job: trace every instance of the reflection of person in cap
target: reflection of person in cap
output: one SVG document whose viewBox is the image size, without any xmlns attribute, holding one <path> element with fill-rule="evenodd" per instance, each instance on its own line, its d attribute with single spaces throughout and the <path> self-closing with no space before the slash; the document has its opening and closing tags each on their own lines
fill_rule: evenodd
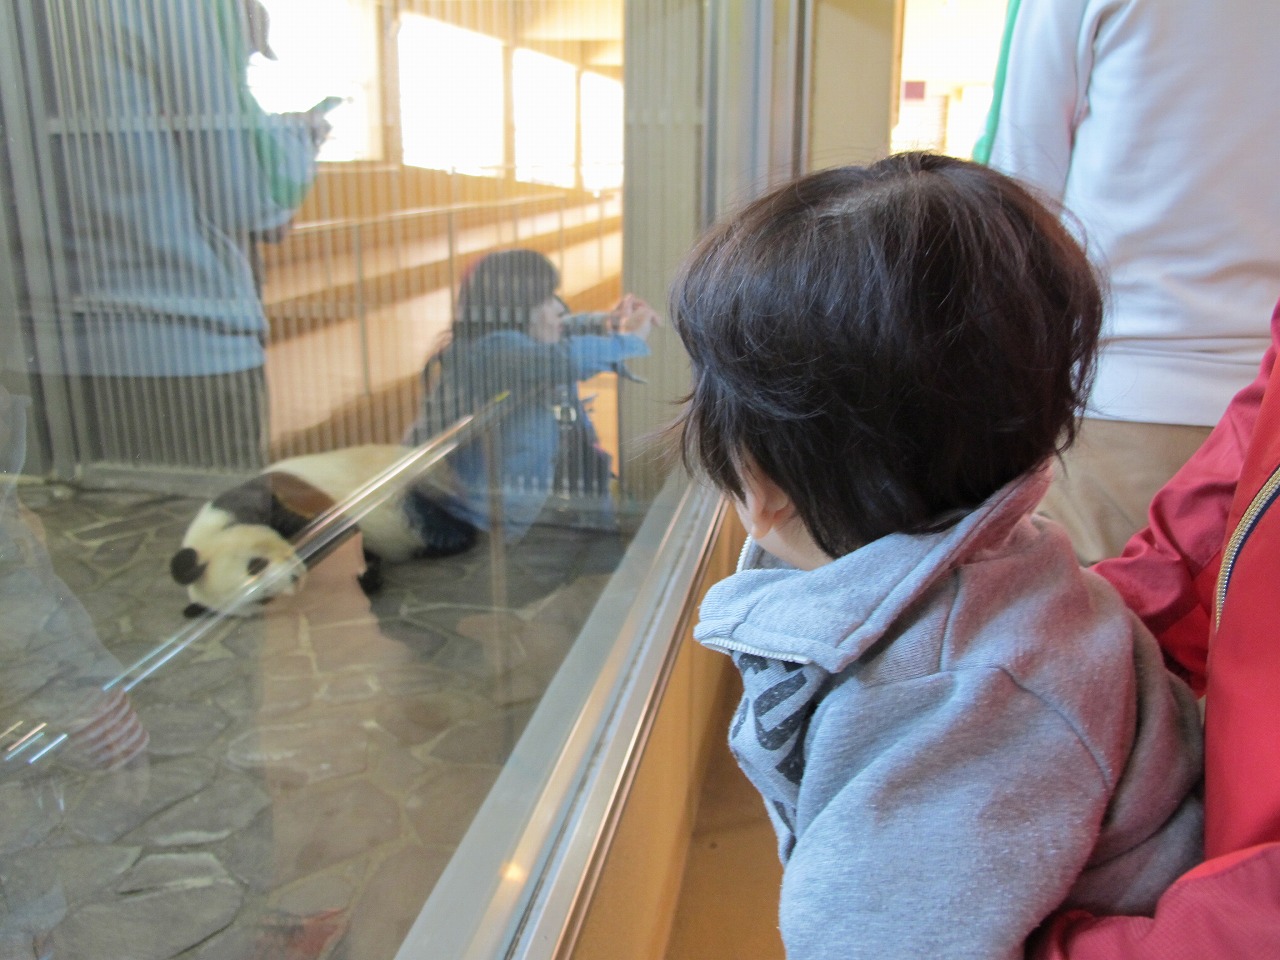
<svg viewBox="0 0 1280 960">
<path fill-rule="evenodd" d="M 646 339 L 659 317 L 643 300 L 627 294 L 607 317 L 599 333 L 564 335 L 570 308 L 556 295 L 560 273 L 543 254 L 529 250 L 510 250 L 490 254 L 478 262 L 462 281 L 454 323 L 446 345 L 428 362 L 425 377 L 427 392 L 419 417 L 405 437 L 406 444 L 421 444 L 502 392 L 509 393 L 498 439 L 499 462 L 491 473 L 480 441 L 464 446 L 450 457 L 454 484 L 437 499 L 447 522 L 464 529 L 490 530 L 498 519 L 490 517 L 491 477 L 502 485 L 502 526 L 506 539 L 516 539 L 528 529 L 551 493 L 563 442 L 571 437 L 584 475 L 598 464 L 607 486 L 610 459 L 598 446 L 596 434 L 578 393 L 577 383 L 603 371 L 616 371 L 626 358 L 648 354 Z"/>
<path fill-rule="evenodd" d="M 321 113 L 266 113 L 251 94 L 246 77 L 251 48 L 273 56 L 264 32 L 268 22 L 258 0 L 201 0 L 197 3 L 97 0 L 79 5 L 75 31 L 41 22 L 33 40 L 53 81 L 42 89 L 84 91 L 81 121 L 57 138 L 48 202 L 58 210 L 67 287 L 58 319 L 62 350 L 39 355 L 46 396 L 61 390 L 83 418 L 75 433 L 79 463 L 245 470 L 260 467 L 265 457 L 267 398 L 265 382 L 266 319 L 245 247 L 250 234 L 269 235 L 287 225 L 316 177 L 315 156 L 328 127 Z M 51 94 L 37 108 L 53 119 L 63 107 Z"/>
<path fill-rule="evenodd" d="M 279 59 L 269 43 L 270 16 L 266 6 L 259 0 L 242 0 L 246 54 L 246 61 L 256 53 L 273 62 Z M 258 296 L 262 298 L 266 275 L 266 269 L 261 243 L 279 244 L 284 240 L 292 226 L 292 218 L 286 222 L 268 229 L 251 231 L 245 240 L 245 254 L 252 270 L 254 286 Z M 281 114 L 283 116 L 295 118 L 306 127 L 317 150 L 329 136 L 331 126 L 322 109 L 318 107 L 302 113 Z"/>
</svg>

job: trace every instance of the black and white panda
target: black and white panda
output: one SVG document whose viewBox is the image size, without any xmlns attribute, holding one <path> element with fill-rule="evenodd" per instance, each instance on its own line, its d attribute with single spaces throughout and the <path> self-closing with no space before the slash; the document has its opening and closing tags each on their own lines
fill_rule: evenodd
<svg viewBox="0 0 1280 960">
<path fill-rule="evenodd" d="M 247 615 L 257 612 L 241 600 L 246 585 L 260 578 L 263 585 L 256 604 L 296 592 L 305 582 L 306 566 L 290 542 L 310 522 L 331 509 L 372 478 L 401 460 L 409 451 L 400 445 L 374 444 L 346 448 L 283 460 L 205 503 L 189 525 L 180 548 L 169 561 L 173 580 L 186 587 L 191 602 L 184 613 L 192 617 L 208 610 Z M 458 521 L 450 521 L 435 502 L 414 487 L 403 488 L 358 520 L 367 566 L 359 581 L 368 594 L 380 587 L 380 563 L 454 554 L 472 546 L 477 531 Z M 447 536 L 440 537 L 443 519 Z"/>
</svg>

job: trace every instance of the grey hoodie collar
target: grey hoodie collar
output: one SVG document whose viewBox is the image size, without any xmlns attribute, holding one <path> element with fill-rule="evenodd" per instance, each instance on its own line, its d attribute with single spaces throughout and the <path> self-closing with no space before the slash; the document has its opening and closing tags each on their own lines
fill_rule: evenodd
<svg viewBox="0 0 1280 960">
<path fill-rule="evenodd" d="M 751 541 L 745 549 L 738 574 L 712 587 L 703 602 L 694 638 L 708 647 L 801 664 L 812 663 L 834 675 L 862 656 L 917 598 L 962 561 L 1002 545 L 1042 499 L 1051 477 L 1048 465 L 1012 481 L 954 526 L 935 534 L 890 534 L 813 571 L 802 571 L 783 565 Z"/>
</svg>

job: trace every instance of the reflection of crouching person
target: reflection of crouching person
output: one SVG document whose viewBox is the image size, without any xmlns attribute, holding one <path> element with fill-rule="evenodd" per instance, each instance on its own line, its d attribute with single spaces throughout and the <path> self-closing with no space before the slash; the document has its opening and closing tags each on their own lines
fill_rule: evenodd
<svg viewBox="0 0 1280 960">
<path fill-rule="evenodd" d="M 866 168 L 826 170 L 783 187 L 711 232 L 694 250 L 672 296 L 672 320 L 692 356 L 695 386 L 682 422 L 685 457 L 731 496 L 752 538 L 738 572 L 707 593 L 695 637 L 734 658 L 746 688 L 730 737 L 737 760 L 767 802 L 784 867 L 779 920 L 789 959 L 867 957 L 1022 958 L 1024 941 L 1047 915 L 1064 903 L 1115 911 L 1148 912 L 1169 883 L 1201 857 L 1200 738 L 1193 696 L 1163 665 L 1159 648 L 1105 581 L 1079 568 L 1065 533 L 1034 515 L 1056 447 L 1070 437 L 1089 382 L 1102 314 L 1102 299 L 1084 254 L 1054 217 L 1007 177 L 953 158 L 906 153 Z"/>
<path fill-rule="evenodd" d="M 626 296 L 597 333 L 566 332 L 570 309 L 557 295 L 560 273 L 543 254 L 526 249 L 495 252 L 480 259 L 462 281 L 454 324 L 438 352 L 427 362 L 426 395 L 419 415 L 403 439 L 406 444 L 421 444 L 501 394 L 507 395 L 495 444 L 496 463 L 490 463 L 484 439 L 469 441 L 450 456 L 451 473 L 432 498 L 439 506 L 437 515 L 425 524 L 440 553 L 463 550 L 475 540 L 477 530 L 490 531 L 500 522 L 506 539 L 520 538 L 534 522 L 552 492 L 559 463 L 567 452 L 584 473 L 610 474 L 610 457 L 602 451 L 577 384 L 601 372 L 617 370 L 626 359 L 647 355 L 646 339 L 660 318 L 642 299 Z M 495 502 L 500 505 L 502 517 L 491 516 Z M 491 492 L 496 483 L 502 494 L 496 499 Z"/>
</svg>

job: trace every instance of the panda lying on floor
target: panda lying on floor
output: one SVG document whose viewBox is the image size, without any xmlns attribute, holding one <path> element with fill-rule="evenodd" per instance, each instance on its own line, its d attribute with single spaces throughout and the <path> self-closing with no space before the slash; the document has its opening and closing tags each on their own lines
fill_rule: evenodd
<svg viewBox="0 0 1280 960">
<path fill-rule="evenodd" d="M 187 529 L 180 548 L 169 561 L 172 578 L 186 588 L 191 602 L 184 614 L 194 617 L 208 610 L 248 615 L 257 611 L 237 600 L 247 584 L 260 577 L 266 585 L 258 604 L 298 591 L 305 578 L 306 566 L 290 542 L 305 526 L 378 474 L 395 464 L 409 452 L 404 446 L 379 444 L 352 447 L 279 461 L 256 476 L 220 494 L 201 508 Z M 453 554 L 469 548 L 475 541 L 474 529 L 442 548 L 437 541 L 428 548 L 427 529 L 442 514 L 438 505 L 414 488 L 401 489 L 358 521 L 367 565 L 359 584 L 370 594 L 381 586 L 380 563 Z"/>
</svg>

